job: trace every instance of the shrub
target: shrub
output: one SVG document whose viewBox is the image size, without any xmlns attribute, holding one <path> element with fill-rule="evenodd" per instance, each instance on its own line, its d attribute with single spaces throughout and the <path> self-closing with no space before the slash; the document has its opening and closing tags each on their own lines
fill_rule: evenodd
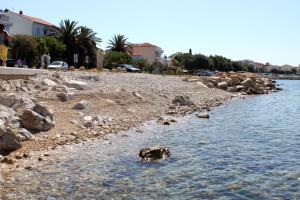
<svg viewBox="0 0 300 200">
<path fill-rule="evenodd" d="M 104 67 L 110 69 L 111 69 L 118 66 L 120 64 L 130 64 L 132 63 L 132 59 L 131 56 L 126 53 L 120 52 L 110 51 L 112 52 L 107 53 L 104 57 Z"/>
<path fill-rule="evenodd" d="M 150 64 L 144 59 L 141 59 L 134 61 L 133 64 L 140 69 L 142 70 L 140 71 L 148 71 L 150 67 Z"/>
<path fill-rule="evenodd" d="M 12 40 L 11 44 L 12 50 L 12 56 L 16 59 L 20 58 L 24 59 L 25 57 L 27 64 L 31 67 L 37 65 L 39 61 L 41 55 L 46 54 L 50 54 L 52 60 L 63 60 L 66 49 L 65 45 L 64 44 L 53 37 L 36 37 L 25 35 L 15 35 Z"/>
</svg>

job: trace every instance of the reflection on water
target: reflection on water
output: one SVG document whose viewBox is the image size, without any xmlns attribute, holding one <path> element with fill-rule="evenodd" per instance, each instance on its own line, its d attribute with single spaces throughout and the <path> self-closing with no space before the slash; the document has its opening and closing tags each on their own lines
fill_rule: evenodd
<svg viewBox="0 0 300 200">
<path fill-rule="evenodd" d="M 73 146 L 72 150 L 62 153 L 63 162 L 55 163 L 44 162 L 42 166 L 31 171 L 19 172 L 13 175 L 13 179 L 0 187 L 0 192 L 5 199 L 294 199 L 300 199 L 300 81 L 281 81 L 284 91 L 270 95 L 252 97 L 226 105 L 212 112 L 210 120 L 201 120 L 191 117 L 186 117 L 183 121 L 168 127 L 146 125 L 144 133 L 133 133 L 125 137 L 110 137 L 111 144 L 103 142 L 92 142 L 82 146 Z M 165 145 L 171 150 L 172 158 L 155 164 L 140 162 L 137 156 L 140 148 L 153 145 Z"/>
</svg>

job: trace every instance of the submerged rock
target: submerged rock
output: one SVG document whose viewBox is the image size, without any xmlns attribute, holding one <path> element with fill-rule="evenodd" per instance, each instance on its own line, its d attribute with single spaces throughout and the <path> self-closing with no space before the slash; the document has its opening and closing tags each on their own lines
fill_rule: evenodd
<svg viewBox="0 0 300 200">
<path fill-rule="evenodd" d="M 177 122 L 175 119 L 161 116 L 161 117 L 158 118 L 157 122 L 163 125 L 171 125 L 171 123 L 173 123 Z"/>
<path fill-rule="evenodd" d="M 168 148 L 164 147 L 149 147 L 147 148 L 141 149 L 139 153 L 139 157 L 143 160 L 149 161 L 153 161 L 163 159 L 169 158 L 170 156 L 170 152 Z"/>
<path fill-rule="evenodd" d="M 198 118 L 209 119 L 209 117 L 210 117 L 208 113 L 201 113 L 196 115 Z"/>
</svg>

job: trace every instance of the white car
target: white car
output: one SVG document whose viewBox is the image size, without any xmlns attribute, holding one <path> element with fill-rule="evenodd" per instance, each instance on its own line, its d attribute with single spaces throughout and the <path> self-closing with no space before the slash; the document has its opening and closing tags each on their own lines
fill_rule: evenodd
<svg viewBox="0 0 300 200">
<path fill-rule="evenodd" d="M 48 67 L 48 69 L 54 69 L 63 70 L 67 70 L 69 66 L 68 65 L 66 62 L 62 61 L 53 61 Z"/>
</svg>

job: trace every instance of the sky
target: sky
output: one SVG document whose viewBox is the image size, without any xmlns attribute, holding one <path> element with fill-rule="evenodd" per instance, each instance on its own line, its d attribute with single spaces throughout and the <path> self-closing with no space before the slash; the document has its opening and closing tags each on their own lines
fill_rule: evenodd
<svg viewBox="0 0 300 200">
<path fill-rule="evenodd" d="M 24 14 L 44 19 L 56 25 L 63 19 L 76 20 L 80 25 L 87 26 L 93 29 L 103 41 L 100 46 L 103 50 L 108 46 L 107 41 L 115 34 L 124 34 L 130 43 L 138 43 L 149 42 L 162 48 L 167 56 L 177 52 L 187 52 L 191 48 L 194 54 L 199 53 L 206 55 L 221 55 L 234 60 L 249 59 L 264 63 L 269 62 L 275 65 L 291 64 L 297 67 L 300 63 L 300 0 L 294 0 L 86 0 L 82 1 L 68 0 L 52 0 L 48 1 L 34 0 L 0 0 L 0 9 L 7 8 L 16 12 L 22 10 Z"/>
</svg>

